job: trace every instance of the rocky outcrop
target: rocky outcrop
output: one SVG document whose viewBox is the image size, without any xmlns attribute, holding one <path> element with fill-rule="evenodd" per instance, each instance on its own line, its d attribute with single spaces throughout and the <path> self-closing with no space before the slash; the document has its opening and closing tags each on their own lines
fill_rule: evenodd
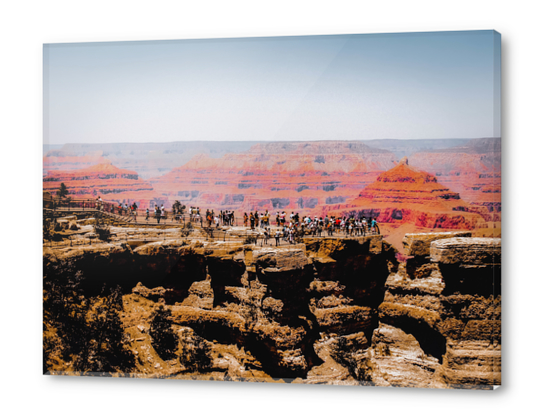
<svg viewBox="0 0 542 420">
<path fill-rule="evenodd" d="M 44 250 L 45 267 L 60 261 L 69 261 L 85 275 L 81 285 L 86 296 L 100 296 L 105 291 L 120 284 L 124 296 L 123 325 L 132 340 L 140 371 L 146 375 L 187 376 L 188 367 L 175 361 L 164 361 L 154 351 L 148 333 L 153 311 L 162 304 L 171 311 L 173 330 L 178 332 L 179 343 L 199 343 L 208 351 L 211 362 L 197 374 L 205 378 L 252 380 L 282 380 L 308 383 L 373 384 L 384 386 L 455 387 L 489 387 L 500 383 L 500 280 L 500 240 L 469 237 L 470 232 L 405 236 L 406 262 L 397 262 L 395 250 L 378 235 L 358 238 L 306 238 L 294 245 L 275 247 L 248 245 L 240 241 L 204 241 L 187 238 L 143 243 L 132 240 L 133 246 L 122 243 L 97 244 Z M 406 261 L 419 261 L 418 269 L 408 270 Z"/>
<path fill-rule="evenodd" d="M 322 363 L 313 346 L 322 334 L 363 334 L 369 342 L 378 320 L 377 307 L 382 298 L 384 282 L 389 273 L 388 262 L 394 251 L 383 245 L 381 236 L 351 240 L 330 238 L 318 241 L 306 239 L 304 243 L 289 247 L 269 248 L 233 242 L 203 242 L 180 240 L 171 240 L 145 244 L 133 249 L 127 245 L 107 244 L 45 251 L 44 262 L 49 264 L 58 259 L 69 259 L 86 275 L 82 286 L 88 295 L 97 295 L 111 287 L 120 285 L 126 294 L 135 294 L 141 299 L 164 303 L 171 307 L 174 321 L 178 325 L 189 327 L 208 340 L 220 340 L 232 345 L 244 346 L 260 361 L 265 371 L 272 376 L 286 378 L 306 377 L 308 371 Z"/>
<path fill-rule="evenodd" d="M 430 261 L 430 248 L 432 243 L 437 240 L 458 237 L 471 237 L 472 233 L 464 231 L 465 232 L 446 232 L 430 233 L 408 234 L 404 235 L 403 246 L 407 259 L 405 265 L 406 270 L 408 275 L 411 279 L 418 278 L 428 277 L 436 267 L 435 263 Z"/>
<path fill-rule="evenodd" d="M 386 296 L 379 309 L 382 329 L 387 333 L 381 339 L 378 331 L 375 337 L 375 345 L 389 344 L 390 325 L 412 335 L 428 358 L 424 359 L 430 364 L 426 368 L 433 372 L 428 383 L 433 386 L 470 387 L 490 387 L 501 384 L 500 312 L 500 263 L 500 239 L 488 238 L 453 237 L 441 239 L 434 236 L 427 253 L 426 238 L 411 234 L 405 241 L 412 245 L 411 250 L 415 256 L 429 258 L 431 269 L 425 270 L 421 276 L 417 270 L 402 270 L 388 279 Z M 384 364 L 392 363 L 388 357 L 380 356 Z"/>
</svg>

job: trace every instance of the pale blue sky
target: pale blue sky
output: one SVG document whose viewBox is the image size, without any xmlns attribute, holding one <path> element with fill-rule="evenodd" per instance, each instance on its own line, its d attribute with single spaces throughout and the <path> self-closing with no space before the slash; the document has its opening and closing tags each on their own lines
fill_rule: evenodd
<svg viewBox="0 0 542 420">
<path fill-rule="evenodd" d="M 500 35 L 492 30 L 424 33 L 253 38 L 167 41 L 55 44 L 44 44 L 44 142 L 54 144 L 73 143 L 162 142 L 191 140 L 363 140 L 387 138 L 408 139 L 437 138 L 468 138 L 500 136 Z"/>
</svg>

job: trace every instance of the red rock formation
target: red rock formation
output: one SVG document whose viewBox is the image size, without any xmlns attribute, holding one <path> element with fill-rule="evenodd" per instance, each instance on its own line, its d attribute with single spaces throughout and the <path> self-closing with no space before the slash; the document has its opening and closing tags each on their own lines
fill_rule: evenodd
<svg viewBox="0 0 542 420">
<path fill-rule="evenodd" d="M 43 158 L 43 173 L 44 175 L 52 171 L 65 171 L 70 172 L 82 169 L 85 169 L 95 165 L 101 164 L 112 163 L 100 154 L 94 153 L 82 156 L 58 156 L 53 153 L 52 155 L 48 155 Z"/>
<path fill-rule="evenodd" d="M 72 199 L 95 199 L 100 195 L 104 201 L 132 202 L 135 201 L 143 205 L 148 205 L 149 201 L 153 199 L 155 194 L 151 185 L 144 181 L 140 180 L 136 172 L 118 168 L 108 163 L 102 163 L 87 168 L 70 171 L 49 171 L 43 178 L 43 191 L 52 193 L 54 197 L 62 182 L 68 187 L 69 194 Z"/>
<path fill-rule="evenodd" d="M 154 189 L 154 194 L 141 193 L 120 196 L 121 200 L 156 201 L 167 205 L 175 200 L 201 208 L 228 209 L 243 211 L 283 209 L 321 215 L 324 211 L 344 209 L 363 189 L 376 180 L 379 174 L 393 167 L 396 156 L 389 151 L 368 146 L 367 142 L 319 141 L 315 142 L 279 142 L 252 144 L 252 148 L 242 142 L 183 142 L 156 144 L 65 145 L 61 149 L 49 150 L 44 160 L 44 171 L 49 172 L 58 169 L 71 173 L 98 164 L 111 163 L 118 168 L 123 168 L 145 178 L 153 176 L 149 181 Z M 460 146 L 448 147 L 458 142 L 432 141 L 376 141 L 369 144 L 412 152 L 436 144 L 443 148 L 414 153 L 410 159 L 412 165 L 436 177 L 443 187 L 460 194 L 470 212 L 478 212 L 493 228 L 500 220 L 500 139 L 477 139 Z M 421 198 L 417 196 L 414 203 L 404 196 L 396 199 L 406 199 L 405 212 L 414 211 Z M 398 213 L 388 215 L 388 219 L 402 222 L 408 218 L 404 215 L 397 220 Z M 416 227 L 435 226 L 436 220 L 431 223 L 415 223 Z M 447 221 L 447 227 L 463 223 L 460 217 L 453 222 Z M 94 191 L 94 185 L 81 186 Z M 223 154 L 229 150 L 239 153 Z M 408 220 L 417 220 L 418 215 Z"/>
<path fill-rule="evenodd" d="M 359 142 L 333 142 L 282 142 L 257 144 L 245 153 L 225 155 L 221 158 L 212 158 L 205 155 L 196 156 L 186 164 L 161 177 L 150 180 L 155 190 L 170 199 L 201 207 L 225 208 L 249 211 L 256 209 L 289 209 L 302 212 L 315 211 L 324 205 L 343 202 L 355 195 L 363 187 L 374 180 L 380 171 L 392 168 L 394 157 L 393 153 L 369 147 Z"/>
<path fill-rule="evenodd" d="M 452 191 L 439 183 L 436 177 L 426 172 L 414 168 L 408 164 L 408 160 L 404 157 L 399 164 L 390 170 L 380 174 L 375 182 L 363 189 L 359 196 L 345 205 L 331 206 L 325 209 L 331 213 L 354 213 L 371 217 L 377 217 L 378 222 L 389 223 L 395 222 L 410 223 L 420 227 L 447 229 L 472 229 L 484 222 L 483 217 L 473 211 L 487 213 L 486 209 L 470 208 L 469 204 L 461 199 L 459 194 Z"/>
</svg>

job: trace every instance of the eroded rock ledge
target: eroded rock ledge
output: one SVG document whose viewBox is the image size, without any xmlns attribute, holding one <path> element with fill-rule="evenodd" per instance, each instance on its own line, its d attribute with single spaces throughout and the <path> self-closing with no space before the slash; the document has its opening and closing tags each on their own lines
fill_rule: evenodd
<svg viewBox="0 0 542 420">
<path fill-rule="evenodd" d="M 181 376 L 187 374 L 178 364 L 165 362 L 153 351 L 148 332 L 151 312 L 161 303 L 170 308 L 180 339 L 188 334 L 197 334 L 212 346 L 213 366 L 199 375 L 221 379 L 268 380 L 279 378 L 288 381 L 336 384 L 371 383 L 386 386 L 488 386 L 500 384 L 500 288 L 500 241 L 468 237 L 468 233 L 431 235 L 406 235 L 410 259 L 400 264 L 396 259 L 396 250 L 379 236 L 347 239 L 331 238 L 307 238 L 295 245 L 280 247 L 259 247 L 242 243 L 175 239 L 142 244 L 104 244 L 44 250 L 44 264 L 52 264 L 55 260 L 68 259 L 86 276 L 82 285 L 87 295 L 99 295 L 104 288 L 120 285 L 124 294 L 123 325 L 131 340 L 142 374 Z"/>
<path fill-rule="evenodd" d="M 501 378 L 500 363 L 501 359 L 500 268 L 501 261 L 500 248 L 500 239 L 471 238 L 463 233 L 457 233 L 455 237 L 450 234 L 439 235 L 431 234 L 428 241 L 428 235 L 407 235 L 404 240 L 411 245 L 409 249 L 411 258 L 405 264 L 408 268 L 401 274 L 391 275 L 386 284 L 386 296 L 379 309 L 380 321 L 410 334 L 417 340 L 426 357 L 426 368 L 434 371 L 427 383 L 427 387 L 441 384 L 454 387 L 492 386 L 500 384 Z M 384 329 L 384 333 L 378 331 L 374 342 L 396 342 L 385 335 L 397 336 L 397 331 Z M 398 373 L 397 384 L 406 379 Z M 383 363 L 391 363 L 385 358 Z"/>
</svg>

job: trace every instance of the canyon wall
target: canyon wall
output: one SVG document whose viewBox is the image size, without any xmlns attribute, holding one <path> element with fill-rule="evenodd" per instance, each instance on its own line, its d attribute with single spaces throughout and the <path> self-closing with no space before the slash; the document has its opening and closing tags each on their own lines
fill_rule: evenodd
<svg viewBox="0 0 542 420">
<path fill-rule="evenodd" d="M 87 296 L 97 296 L 108 287 L 120 285 L 123 295 L 123 328 L 130 337 L 131 349 L 137 360 L 137 371 L 145 376 L 185 378 L 191 371 L 181 361 L 162 359 L 155 350 L 148 332 L 152 314 L 160 304 L 170 309 L 175 331 L 181 342 L 199 337 L 206 342 L 213 362 L 203 370 L 190 373 L 202 379 L 286 381 L 335 384 L 368 384 L 388 386 L 455 387 L 484 387 L 500 384 L 500 239 L 470 238 L 468 232 L 430 236 L 410 235 L 405 244 L 413 261 L 409 266 L 396 260 L 396 250 L 378 236 L 352 239 L 306 238 L 296 245 L 273 247 L 247 245 L 241 242 L 208 242 L 191 239 L 168 240 L 133 246 L 116 243 L 43 250 L 45 267 L 62 260 L 72 262 L 83 274 L 82 288 Z"/>
<path fill-rule="evenodd" d="M 68 190 L 69 198 L 77 200 L 96 200 L 99 196 L 105 201 L 113 201 L 131 203 L 136 201 L 140 207 L 148 206 L 155 196 L 152 185 L 141 179 L 136 172 L 118 168 L 108 163 L 103 163 L 71 171 L 49 171 L 43 178 L 43 191 L 47 192 L 56 197 L 61 184 L 65 184 Z"/>
<path fill-rule="evenodd" d="M 390 224 L 390 229 L 406 224 L 417 229 L 485 229 L 485 235 L 499 236 L 500 229 L 501 189 L 500 183 L 501 165 L 500 138 L 470 140 L 410 141 L 377 140 L 367 142 L 343 141 L 244 143 L 240 142 L 214 142 L 129 145 L 65 145 L 59 150 L 49 150 L 44 160 L 44 191 L 55 192 L 63 181 L 74 198 L 96 198 L 99 194 L 104 199 L 122 202 L 137 202 L 140 208 L 164 204 L 168 209 L 177 200 L 187 206 L 197 206 L 203 209 L 271 212 L 282 211 L 321 216 L 326 214 L 374 217 L 381 223 Z M 395 155 L 400 152 L 410 153 L 409 164 L 399 164 Z M 391 150 L 371 146 L 389 147 Z"/>
<path fill-rule="evenodd" d="M 206 155 L 195 156 L 191 161 L 161 177 L 149 180 L 158 193 L 183 203 L 212 208 L 235 209 L 243 211 L 266 210 L 272 211 L 285 209 L 307 213 L 319 211 L 323 205 L 345 201 L 357 193 L 376 178 L 379 173 L 393 167 L 395 158 L 393 153 L 379 149 L 375 149 L 358 142 L 285 142 L 261 143 L 242 154 L 227 154 L 220 158 L 212 158 Z"/>
</svg>

